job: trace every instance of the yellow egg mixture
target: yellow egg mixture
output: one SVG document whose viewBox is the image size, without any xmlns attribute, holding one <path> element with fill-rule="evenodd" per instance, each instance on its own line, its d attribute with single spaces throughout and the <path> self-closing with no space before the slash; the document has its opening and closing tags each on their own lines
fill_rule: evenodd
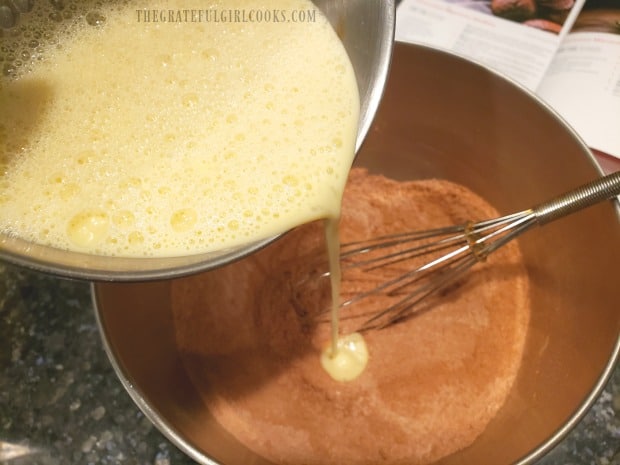
<svg viewBox="0 0 620 465">
<path fill-rule="evenodd" d="M 50 45 L 43 57 L 16 78 L 3 76 L 0 86 L 0 148 L 2 171 L 0 190 L 0 230 L 29 240 L 62 248 L 98 254 L 132 256 L 171 256 L 221 249 L 265 238 L 314 219 L 338 217 L 343 186 L 353 158 L 358 118 L 359 97 L 351 64 L 339 39 L 321 14 L 306 22 L 145 22 L 139 5 L 152 9 L 155 5 L 130 3 L 103 10 L 104 21 L 97 27 L 82 21 L 62 38 L 60 49 Z M 156 5 L 163 11 L 198 9 L 251 11 L 264 9 L 264 2 L 175 0 Z M 268 8 L 285 12 L 316 9 L 307 0 L 276 0 Z"/>
<path fill-rule="evenodd" d="M 118 2 L 91 12 L 59 34 L 58 46 L 51 42 L 39 59 L 26 64 L 16 76 L 4 76 L 0 82 L 0 231 L 57 248 L 104 255 L 137 256 L 171 256 L 225 249 L 271 236 L 320 218 L 331 220 L 330 249 L 334 286 L 333 338 L 322 359 L 333 377 L 351 379 L 364 369 L 367 353 L 354 348 L 361 342 L 342 344 L 338 340 L 338 240 L 336 223 L 340 213 L 342 192 L 354 154 L 359 108 L 359 98 L 354 73 L 343 46 L 329 24 L 309 0 L 279 0 L 270 2 L 269 11 L 279 11 L 280 21 L 239 21 L 229 12 L 240 11 L 245 18 L 264 9 L 264 2 L 239 0 L 217 1 L 174 0 L 161 3 Z M 201 10 L 210 21 L 173 21 L 189 9 Z M 305 10 L 307 22 L 283 21 Z"/>
</svg>

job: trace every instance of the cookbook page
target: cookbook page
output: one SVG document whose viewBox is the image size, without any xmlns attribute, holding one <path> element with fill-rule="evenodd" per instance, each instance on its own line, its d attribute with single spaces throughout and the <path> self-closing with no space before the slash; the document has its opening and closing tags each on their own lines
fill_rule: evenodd
<svg viewBox="0 0 620 465">
<path fill-rule="evenodd" d="M 620 0 L 587 0 L 570 33 L 563 42 L 536 92 L 564 117 L 575 129 L 589 146 L 620 159 Z"/>
<path fill-rule="evenodd" d="M 501 72 L 515 80 L 531 90 L 537 89 L 554 55 L 585 0 L 404 0 L 398 5 L 396 21 L 396 40 L 425 44 L 449 50 Z"/>
</svg>

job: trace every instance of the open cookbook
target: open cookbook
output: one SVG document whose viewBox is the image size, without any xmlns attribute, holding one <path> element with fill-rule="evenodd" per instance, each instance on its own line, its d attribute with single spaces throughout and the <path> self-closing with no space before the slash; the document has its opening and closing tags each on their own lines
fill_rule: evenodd
<svg viewBox="0 0 620 465">
<path fill-rule="evenodd" d="M 592 149 L 620 158 L 620 0 L 402 0 L 398 5 L 396 21 L 396 40 L 424 44 L 448 50 L 487 66 L 508 76 L 535 93 L 566 120 Z"/>
</svg>

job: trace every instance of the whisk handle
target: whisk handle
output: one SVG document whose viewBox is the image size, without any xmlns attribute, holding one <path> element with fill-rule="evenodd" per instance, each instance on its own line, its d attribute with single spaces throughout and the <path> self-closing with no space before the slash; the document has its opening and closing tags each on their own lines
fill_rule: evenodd
<svg viewBox="0 0 620 465">
<path fill-rule="evenodd" d="M 618 171 L 595 180 L 539 205 L 533 208 L 533 212 L 539 224 L 542 225 L 600 202 L 614 197 L 620 195 L 620 171 Z"/>
</svg>

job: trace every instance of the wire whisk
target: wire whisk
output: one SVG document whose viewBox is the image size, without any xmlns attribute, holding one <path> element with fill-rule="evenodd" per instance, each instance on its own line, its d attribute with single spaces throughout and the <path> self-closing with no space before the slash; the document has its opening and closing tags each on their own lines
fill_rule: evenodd
<svg viewBox="0 0 620 465">
<path fill-rule="evenodd" d="M 402 262 L 405 267 L 408 261 L 421 258 L 429 261 L 421 266 L 408 270 L 368 291 L 359 294 L 341 303 L 341 307 L 346 307 L 365 299 L 380 295 L 401 296 L 400 300 L 375 313 L 361 325 L 358 331 L 384 328 L 407 318 L 418 311 L 421 303 L 429 296 L 446 289 L 456 282 L 475 264 L 486 259 L 490 254 L 536 225 L 540 226 L 598 203 L 620 195 L 620 171 L 593 181 L 532 208 L 491 220 L 475 222 L 423 231 L 401 233 L 341 245 L 342 269 L 361 268 L 368 271 Z"/>
</svg>

